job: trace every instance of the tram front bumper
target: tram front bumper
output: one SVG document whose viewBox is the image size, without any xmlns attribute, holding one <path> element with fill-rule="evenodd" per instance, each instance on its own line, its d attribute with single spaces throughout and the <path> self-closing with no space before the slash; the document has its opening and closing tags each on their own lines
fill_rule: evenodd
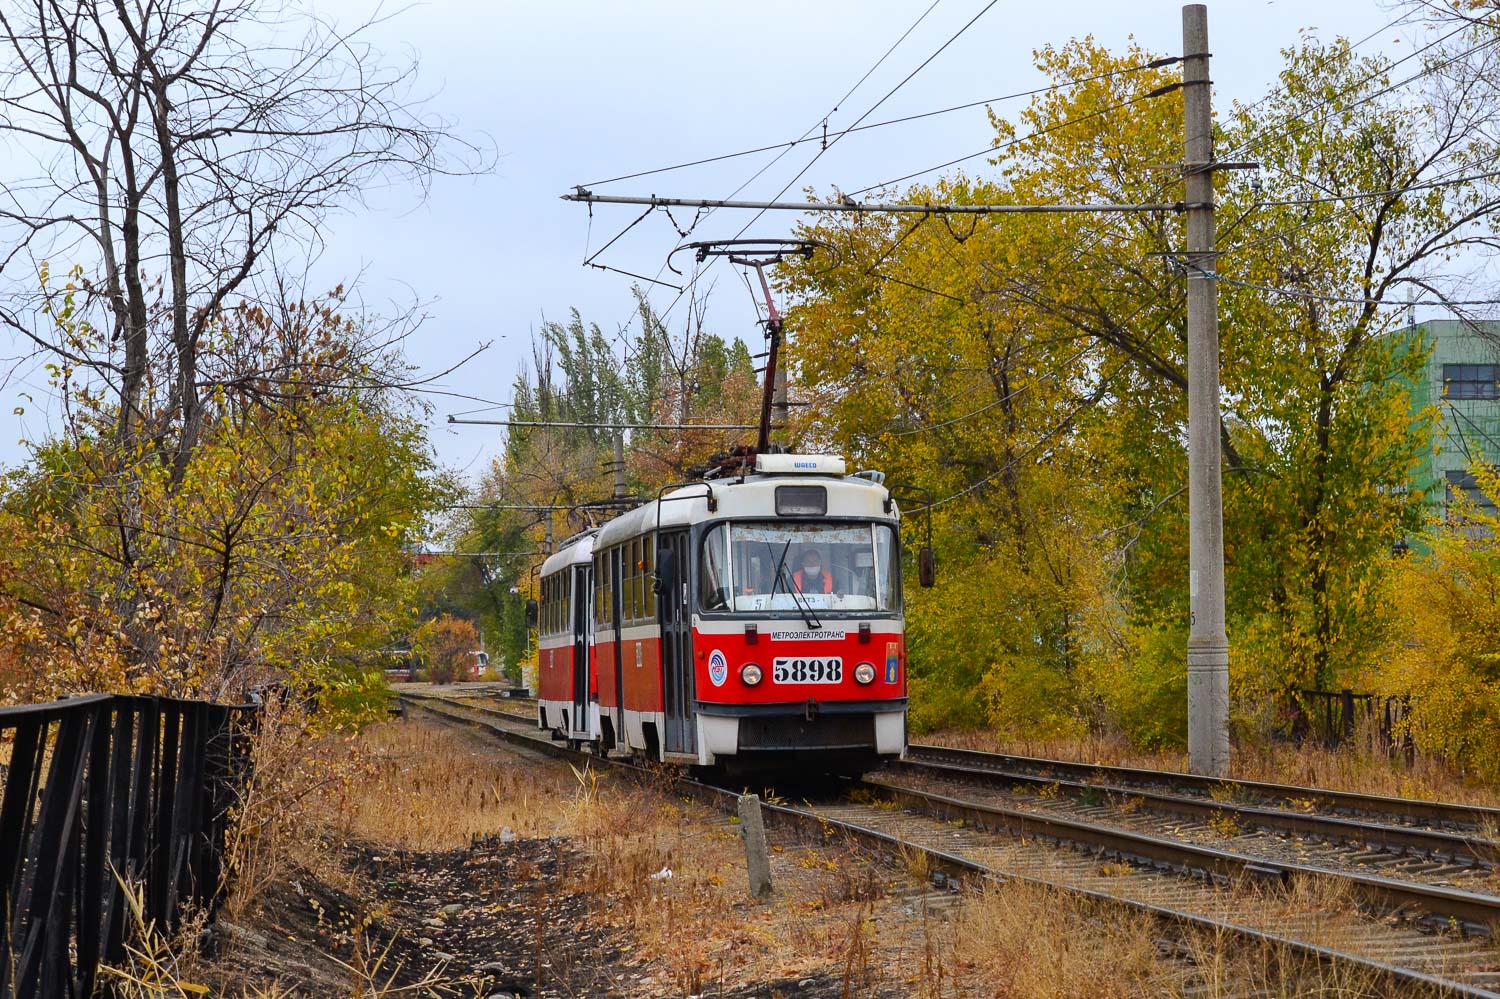
<svg viewBox="0 0 1500 999">
<path fill-rule="evenodd" d="M 877 701 L 845 702 L 819 702 L 811 710 L 805 704 L 731 705 L 698 702 L 697 708 L 702 748 L 715 757 L 749 754 L 833 751 L 860 751 L 885 756 L 900 755 L 905 748 L 905 698 Z"/>
</svg>

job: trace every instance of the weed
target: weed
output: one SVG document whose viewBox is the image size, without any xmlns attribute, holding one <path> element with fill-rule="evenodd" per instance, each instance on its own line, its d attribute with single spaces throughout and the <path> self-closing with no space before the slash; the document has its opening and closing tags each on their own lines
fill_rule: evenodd
<svg viewBox="0 0 1500 999">
<path fill-rule="evenodd" d="M 1240 834 L 1243 828 L 1240 817 L 1235 813 L 1227 811 L 1218 811 L 1208 819 L 1208 826 L 1218 835 L 1225 838 L 1231 838 Z"/>
<path fill-rule="evenodd" d="M 1212 800 L 1223 803 L 1238 803 L 1242 796 L 1242 792 L 1238 785 L 1226 783 L 1222 783 L 1212 786 L 1209 790 L 1209 795 Z"/>
<path fill-rule="evenodd" d="M 898 845 L 898 852 L 904 868 L 911 877 L 920 882 L 925 882 L 930 878 L 932 870 L 932 859 L 930 853 L 920 847 L 910 846 L 903 842 Z"/>
<path fill-rule="evenodd" d="M 446 974 L 442 966 L 429 970 L 412 982 L 400 982 L 403 964 L 391 960 L 394 938 L 381 946 L 362 935 L 356 939 L 353 954 L 350 961 L 332 958 L 349 976 L 349 999 L 392 999 L 405 996 L 436 997 L 461 995 L 459 981 Z"/>
<path fill-rule="evenodd" d="M 177 941 L 172 940 L 145 914 L 141 885 L 124 879 L 116 872 L 115 877 L 127 909 L 128 933 L 125 958 L 119 965 L 105 965 L 100 968 L 100 979 L 111 984 L 114 994 L 131 999 L 180 999 L 185 996 L 210 995 L 210 987 L 196 981 L 195 948 L 184 942 L 193 940 L 186 932 L 180 933 Z M 202 919 L 188 919 L 183 928 L 202 929 Z"/>
</svg>

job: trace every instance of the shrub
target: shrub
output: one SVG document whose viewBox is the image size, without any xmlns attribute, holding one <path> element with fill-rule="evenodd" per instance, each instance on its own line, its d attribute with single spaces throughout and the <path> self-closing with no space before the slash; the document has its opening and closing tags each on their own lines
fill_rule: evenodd
<svg viewBox="0 0 1500 999">
<path fill-rule="evenodd" d="M 450 683 L 469 678 L 469 669 L 473 659 L 471 653 L 478 647 L 479 635 L 473 623 L 464 619 L 444 615 L 425 622 L 417 631 L 415 645 L 425 664 L 426 680 L 437 683 Z"/>
</svg>

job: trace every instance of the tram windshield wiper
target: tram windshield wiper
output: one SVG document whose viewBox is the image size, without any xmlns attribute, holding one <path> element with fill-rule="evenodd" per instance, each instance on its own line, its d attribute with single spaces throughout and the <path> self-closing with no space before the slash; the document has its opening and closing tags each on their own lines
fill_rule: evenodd
<svg viewBox="0 0 1500 999">
<path fill-rule="evenodd" d="M 788 583 L 787 591 L 809 629 L 821 629 L 821 621 L 813 613 L 810 606 L 805 604 L 786 565 L 785 561 L 791 543 L 790 538 L 784 545 L 781 555 L 777 561 L 770 595 L 773 599 L 782 579 L 786 579 Z M 769 542 L 764 542 L 773 553 Z"/>
</svg>

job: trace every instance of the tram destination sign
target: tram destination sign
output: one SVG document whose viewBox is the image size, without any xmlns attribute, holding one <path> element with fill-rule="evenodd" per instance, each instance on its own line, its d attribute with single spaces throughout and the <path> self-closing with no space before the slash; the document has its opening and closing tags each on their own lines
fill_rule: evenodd
<svg viewBox="0 0 1500 999">
<path fill-rule="evenodd" d="M 771 641 L 841 640 L 847 636 L 847 630 L 839 628 L 823 628 L 819 629 L 772 629 L 769 633 Z"/>
</svg>

